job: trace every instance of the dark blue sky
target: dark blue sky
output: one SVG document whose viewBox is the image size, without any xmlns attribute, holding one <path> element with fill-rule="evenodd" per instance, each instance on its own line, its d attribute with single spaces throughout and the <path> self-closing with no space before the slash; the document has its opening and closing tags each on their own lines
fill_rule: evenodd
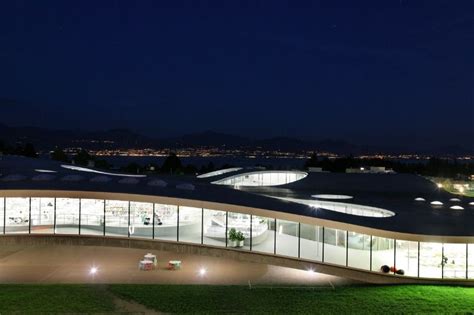
<svg viewBox="0 0 474 315">
<path fill-rule="evenodd" d="M 473 147 L 474 129 L 474 1 L 315 1 L 311 2 L 249 1 L 184 2 L 176 1 L 18 1 L 2 1 L 0 7 L 0 98 L 19 100 L 19 105 L 0 108 L 0 122 L 12 125 L 34 125 L 55 128 L 101 129 L 123 127 L 156 136 L 181 134 L 208 129 L 258 137 L 286 135 L 313 138 L 340 138 L 363 144 L 458 144 Z"/>
</svg>

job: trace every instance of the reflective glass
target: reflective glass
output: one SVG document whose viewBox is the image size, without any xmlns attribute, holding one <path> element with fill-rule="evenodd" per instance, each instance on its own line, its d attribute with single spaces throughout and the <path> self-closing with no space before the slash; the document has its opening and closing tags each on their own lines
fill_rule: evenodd
<svg viewBox="0 0 474 315">
<path fill-rule="evenodd" d="M 106 200 L 105 227 L 106 235 L 111 236 L 128 236 L 129 232 L 129 212 L 128 214 L 129 206 L 129 201 L 113 200 Z"/>
<path fill-rule="evenodd" d="M 322 227 L 313 225 L 305 224 L 301 224 L 300 229 L 300 258 L 307 259 L 317 261 L 322 261 L 322 237 L 323 239 L 322 231 L 323 231 Z"/>
<path fill-rule="evenodd" d="M 466 279 L 466 244 L 455 244 L 445 243 L 443 251 L 444 255 L 444 261 L 443 263 L 444 267 L 443 274 L 443 278 L 457 278 Z"/>
<path fill-rule="evenodd" d="M 177 235 L 178 213 L 178 206 L 174 205 L 157 204 L 155 206 L 155 239 L 159 239 L 173 241 L 177 241 Z"/>
<path fill-rule="evenodd" d="M 54 234 L 54 198 L 31 198 L 31 233 L 34 234 L 39 233 L 37 234 L 43 233 Z"/>
<path fill-rule="evenodd" d="M 79 199 L 67 198 L 56 198 L 56 233 L 61 234 L 79 234 Z"/>
<path fill-rule="evenodd" d="M 226 212 L 217 210 L 204 209 L 204 219 L 203 244 L 226 247 Z"/>
<path fill-rule="evenodd" d="M 152 238 L 153 234 L 153 203 L 137 202 L 130 202 L 130 226 L 129 231 L 130 233 L 130 237 L 147 238 Z"/>
<path fill-rule="evenodd" d="M 420 242 L 420 260 L 419 264 L 420 272 L 419 276 L 429 278 L 442 278 L 442 266 L 445 262 L 443 261 L 442 252 L 442 243 L 436 243 Z"/>
<path fill-rule="evenodd" d="M 370 270 L 370 235 L 362 234 L 354 232 L 348 232 L 348 266 L 361 269 Z"/>
<path fill-rule="evenodd" d="M 298 257 L 298 223 L 291 221 L 277 219 L 277 225 L 276 248 L 276 254 L 281 255 L 287 256 Z"/>
<path fill-rule="evenodd" d="M 100 199 L 81 199 L 81 230 L 80 228 L 81 235 L 104 235 L 104 200 Z"/>
<path fill-rule="evenodd" d="M 275 220 L 272 218 L 256 216 L 252 216 L 252 251 L 268 253 L 274 254 L 275 246 L 274 240 L 275 238 Z"/>
<path fill-rule="evenodd" d="M 382 265 L 386 265 L 390 267 L 395 267 L 394 248 L 394 241 L 393 239 L 374 236 L 372 238 L 372 271 L 380 271 Z"/>
<path fill-rule="evenodd" d="M 251 216 L 247 214 L 238 213 L 234 212 L 228 212 L 228 225 L 227 229 L 228 239 L 228 247 L 245 249 L 250 250 L 250 237 L 251 233 L 250 228 L 251 224 L 250 220 Z"/>
<path fill-rule="evenodd" d="M 408 241 L 396 240 L 396 268 L 403 270 L 405 275 L 414 277 L 418 277 L 418 242 L 412 241 Z"/>
<path fill-rule="evenodd" d="M 29 198 L 6 198 L 6 220 L 5 233 L 29 233 Z"/>
<path fill-rule="evenodd" d="M 202 208 L 188 207 L 184 206 L 180 206 L 179 211 L 179 241 L 182 242 L 194 243 L 201 244 L 202 213 Z"/>
<path fill-rule="evenodd" d="M 341 265 L 346 265 L 346 231 L 328 228 L 324 228 L 324 262 L 329 263 Z"/>
</svg>

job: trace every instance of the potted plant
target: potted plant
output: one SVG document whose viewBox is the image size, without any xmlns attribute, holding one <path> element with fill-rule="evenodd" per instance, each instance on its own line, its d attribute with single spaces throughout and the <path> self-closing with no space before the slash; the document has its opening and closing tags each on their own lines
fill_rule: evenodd
<svg viewBox="0 0 474 315">
<path fill-rule="evenodd" d="M 239 230 L 236 234 L 236 247 L 242 247 L 244 246 L 244 242 L 245 238 L 242 232 L 240 231 Z"/>
<path fill-rule="evenodd" d="M 237 247 L 237 232 L 235 228 L 231 228 L 228 233 L 229 246 L 232 247 Z"/>
</svg>

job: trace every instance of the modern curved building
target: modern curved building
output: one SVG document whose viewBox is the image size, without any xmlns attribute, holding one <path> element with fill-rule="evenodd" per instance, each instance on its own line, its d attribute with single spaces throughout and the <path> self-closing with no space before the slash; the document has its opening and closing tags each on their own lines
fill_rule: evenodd
<svg viewBox="0 0 474 315">
<path fill-rule="evenodd" d="M 403 174 L 358 174 L 308 173 L 297 171 L 273 171 L 239 168 L 215 172 L 200 177 L 135 175 L 106 172 L 48 161 L 11 156 L 0 157 L 0 235 L 45 235 L 110 239 L 142 240 L 222 251 L 233 257 L 237 255 L 260 257 L 269 262 L 282 263 L 302 268 L 306 266 L 316 267 L 318 271 L 360 279 L 379 277 L 386 282 L 398 280 L 423 281 L 431 279 L 465 282 L 474 281 L 474 199 L 452 195 L 440 189 L 433 183 L 420 176 Z M 380 271 L 383 265 L 403 270 L 405 275 L 385 274 Z M 228 238 L 231 229 L 243 233 L 243 244 Z"/>
</svg>

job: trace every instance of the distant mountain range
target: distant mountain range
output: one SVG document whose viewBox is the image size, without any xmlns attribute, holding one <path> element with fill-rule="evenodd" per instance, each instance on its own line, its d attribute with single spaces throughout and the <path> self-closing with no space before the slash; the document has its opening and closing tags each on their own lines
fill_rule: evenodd
<svg viewBox="0 0 474 315">
<path fill-rule="evenodd" d="M 317 141 L 310 141 L 286 137 L 277 137 L 265 139 L 256 139 L 211 131 L 207 131 L 169 138 L 153 138 L 141 135 L 126 129 L 114 129 L 103 131 L 59 130 L 35 127 L 10 127 L 0 123 L 0 139 L 11 145 L 18 143 L 33 143 L 38 149 L 49 150 L 55 147 L 82 147 L 88 149 L 146 148 L 160 149 L 165 148 L 175 149 L 187 147 L 218 147 L 230 149 L 251 149 L 260 148 L 266 150 L 278 150 L 288 152 L 311 151 L 321 151 L 339 154 L 345 154 L 404 153 L 413 153 L 460 156 L 465 155 L 474 155 L 473 151 L 466 148 L 456 146 L 435 148 L 431 150 L 421 152 L 408 148 L 382 147 L 356 145 L 342 140 L 329 139 Z"/>
</svg>

